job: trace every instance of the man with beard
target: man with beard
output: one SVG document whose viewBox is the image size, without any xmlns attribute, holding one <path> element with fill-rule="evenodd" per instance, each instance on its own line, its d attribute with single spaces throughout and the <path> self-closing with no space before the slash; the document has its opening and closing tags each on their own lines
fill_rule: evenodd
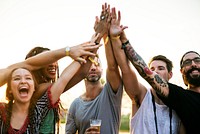
<svg viewBox="0 0 200 134">
<path fill-rule="evenodd" d="M 147 65 L 137 52 L 136 52 L 130 44 L 128 40 L 127 39 L 127 43 L 123 44 L 123 47 L 126 54 L 128 58 L 132 63 L 139 73 L 153 88 L 156 92 L 158 96 L 166 105 L 175 110 L 177 114 L 180 118 L 185 128 L 187 134 L 195 134 L 200 133 L 200 122 L 199 124 L 200 118 L 200 56 L 197 52 L 193 51 L 189 51 L 184 54 L 181 60 L 180 65 L 181 69 L 179 70 L 181 71 L 184 82 L 187 87 L 186 91 L 181 87 L 167 82 L 163 79 L 155 72 L 150 70 Z"/>
<path fill-rule="evenodd" d="M 193 51 L 189 51 L 185 53 L 182 57 L 181 62 L 180 60 L 180 65 L 182 71 L 181 71 L 183 75 L 182 75 L 185 85 L 188 86 L 188 89 L 193 88 L 195 85 L 195 87 L 199 87 L 200 85 L 200 75 L 199 77 L 200 67 L 199 69 L 197 65 L 200 63 L 200 61 L 199 54 L 197 52 Z M 198 55 L 198 56 L 192 59 L 190 59 L 184 60 L 184 58 L 187 54 L 189 57 L 192 53 Z M 182 68 L 185 66 L 186 67 L 191 65 L 193 64 L 191 63 L 196 63 L 187 70 L 183 70 Z M 189 75 L 193 72 L 194 71 L 193 75 Z M 195 72 L 196 69 L 196 74 Z M 190 87 L 191 86 L 193 87 Z"/>
<path fill-rule="evenodd" d="M 108 33 L 109 29 L 108 25 L 110 18 L 110 5 L 104 4 L 106 5 L 102 5 L 101 20 L 97 17 L 95 24 L 104 26 L 100 29 L 95 27 L 95 32 L 100 33 L 100 37 L 102 37 L 104 41 L 105 51 L 107 64 L 106 75 L 106 81 L 105 85 L 101 80 L 102 70 L 99 57 L 97 56 L 93 59 L 91 59 L 92 64 L 89 70 L 85 79 L 84 78 L 86 92 L 79 97 L 74 100 L 71 105 L 68 112 L 66 125 L 65 132 L 67 134 L 74 134 L 78 131 L 78 134 L 85 134 L 85 133 L 89 134 L 93 133 L 98 134 L 118 134 L 119 132 L 121 112 L 121 104 L 123 92 L 123 85 L 122 78 L 126 75 L 126 79 L 128 74 L 121 74 L 118 65 L 114 56 L 112 45 L 116 45 L 116 43 L 113 43 L 112 37 L 107 39 L 108 35 L 112 35 L 112 33 Z M 100 119 L 101 123 L 100 132 L 95 131 L 96 127 L 90 127 L 90 119 Z M 95 42 L 101 42 L 99 40 Z"/>
<path fill-rule="evenodd" d="M 90 127 L 90 119 L 101 119 L 101 129 L 100 127 L 101 134 L 118 134 L 120 122 L 121 110 L 121 101 L 123 92 L 122 83 L 118 70 L 117 65 L 115 69 L 107 69 L 107 82 L 103 85 L 102 81 L 101 80 L 102 70 L 98 57 L 95 57 L 94 61 L 99 64 L 97 64 L 93 63 L 90 69 L 86 78 L 84 79 L 86 92 L 84 93 L 79 97 L 74 100 L 71 105 L 67 116 L 66 129 L 65 127 L 66 134 L 75 134 L 78 130 L 78 134 L 84 134 L 86 130 L 86 129 Z"/>
</svg>

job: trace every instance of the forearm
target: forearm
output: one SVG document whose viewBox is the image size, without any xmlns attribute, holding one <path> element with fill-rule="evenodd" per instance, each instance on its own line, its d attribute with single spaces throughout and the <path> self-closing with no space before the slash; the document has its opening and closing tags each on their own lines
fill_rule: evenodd
<svg viewBox="0 0 200 134">
<path fill-rule="evenodd" d="M 114 56 L 113 49 L 111 43 L 112 43 L 110 39 L 109 38 L 105 38 L 104 41 L 105 44 L 106 42 L 105 47 L 105 51 L 107 62 L 107 68 L 109 69 L 113 69 L 117 68 L 118 65 L 117 64 L 116 60 Z"/>
<path fill-rule="evenodd" d="M 57 61 L 58 60 L 66 56 L 65 48 L 60 49 L 56 50 L 55 50 L 44 52 L 32 57 L 27 59 L 27 60 L 13 64 L 4 69 L 1 69 L 0 72 L 0 86 L 4 85 L 7 81 L 8 76 L 11 72 L 13 69 L 21 67 L 24 67 L 32 71 L 35 70 L 36 70 L 45 66 L 46 65 L 50 64 Z"/>
<path fill-rule="evenodd" d="M 142 58 L 133 48 L 130 43 L 127 43 L 127 44 L 123 46 L 125 52 L 128 58 L 137 70 L 140 75 L 150 84 L 157 93 L 161 95 L 166 97 L 167 95 L 168 97 L 169 92 L 168 85 L 166 81 L 162 79 L 159 75 L 154 72 L 150 71 L 148 67 Z"/>
<path fill-rule="evenodd" d="M 116 57 L 116 60 L 118 64 L 120 67 L 122 74 L 122 78 L 124 85 L 126 93 L 128 94 L 131 99 L 136 99 L 136 96 L 139 100 L 140 99 L 142 95 L 141 96 L 143 90 L 141 90 L 140 85 L 140 84 L 135 73 L 131 68 L 129 64 L 129 62 L 127 58 L 123 49 L 122 48 L 122 43 L 120 39 L 117 39 L 115 38 L 111 40 L 114 52 L 114 56 Z"/>
<path fill-rule="evenodd" d="M 92 62 L 88 59 L 87 58 L 87 63 L 83 64 L 78 71 L 74 76 L 69 82 L 65 88 L 64 92 L 71 88 L 85 78 L 88 73 L 89 70 L 92 64 Z M 91 56 L 91 58 L 95 58 L 93 57 Z"/>
<path fill-rule="evenodd" d="M 105 43 L 105 50 L 107 62 L 107 67 L 106 74 L 108 82 L 110 83 L 113 90 L 117 91 L 118 88 L 121 82 L 121 79 L 119 71 L 118 65 L 114 56 L 113 49 L 111 43 L 112 43 L 110 39 L 109 38 L 106 45 Z M 114 78 L 116 79 L 113 79 Z"/>
<path fill-rule="evenodd" d="M 66 53 L 65 48 L 61 48 L 61 49 L 54 50 L 41 53 L 37 55 L 27 59 L 26 61 L 25 59 L 25 64 L 30 67 L 31 70 L 35 70 L 40 68 L 44 66 L 52 63 L 57 61 L 62 58 L 66 56 Z"/>
<path fill-rule="evenodd" d="M 0 69 L 0 86 L 3 86 L 7 81 L 8 76 L 11 71 L 10 70 L 5 68 L 6 69 Z"/>
<path fill-rule="evenodd" d="M 125 74 L 130 72 L 130 69 L 128 64 L 128 60 L 123 49 L 121 49 L 122 45 L 121 40 L 116 38 L 111 38 L 112 45 L 114 56 L 116 60 L 117 63 L 121 69 L 122 73 Z"/>
<path fill-rule="evenodd" d="M 81 66 L 81 64 L 76 61 L 73 61 L 69 66 L 65 68 L 59 78 L 53 85 L 51 89 L 52 97 L 52 102 L 55 103 L 63 92 L 66 86 L 72 78 L 77 72 Z"/>
</svg>

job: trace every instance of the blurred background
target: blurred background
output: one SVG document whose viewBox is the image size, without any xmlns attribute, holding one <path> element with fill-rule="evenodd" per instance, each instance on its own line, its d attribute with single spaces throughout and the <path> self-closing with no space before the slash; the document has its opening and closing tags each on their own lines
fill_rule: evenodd
<svg viewBox="0 0 200 134">
<path fill-rule="evenodd" d="M 186 51 L 193 50 L 199 52 L 200 38 L 200 0 L 139 0 L 124 1 L 108 0 L 107 1 L 101 0 L 75 0 L 71 1 L 63 0 L 0 0 L 0 52 L 1 62 L 0 67 L 4 68 L 11 64 L 24 60 L 26 54 L 34 47 L 38 46 L 47 47 L 53 50 L 67 46 L 77 45 L 89 40 L 94 32 L 93 27 L 95 20 L 95 16 L 100 16 L 102 4 L 106 2 L 121 12 L 122 19 L 121 24 L 129 27 L 126 30 L 127 35 L 132 45 L 147 63 L 153 56 L 160 54 L 165 55 L 174 62 L 174 75 L 170 82 L 183 86 L 182 78 L 179 69 L 179 62 L 182 56 Z M 73 100 L 85 91 L 83 82 L 81 82 L 62 95 L 61 98 L 64 108 L 68 109 L 68 108 Z M 131 110 L 131 101 L 124 92 L 122 111 L 122 122 L 121 129 L 128 130 L 129 128 L 128 123 Z M 59 61 L 60 73 L 72 61 L 70 58 L 64 58 Z M 105 78 L 106 62 L 103 45 L 99 51 L 101 62 L 102 60 L 104 71 L 103 78 Z M 5 86 L 1 87 L 0 98 L 1 102 L 5 100 Z M 142 82 L 148 86 L 150 86 L 141 78 L 140 78 Z M 63 121 L 65 121 L 65 117 L 63 117 Z"/>
</svg>

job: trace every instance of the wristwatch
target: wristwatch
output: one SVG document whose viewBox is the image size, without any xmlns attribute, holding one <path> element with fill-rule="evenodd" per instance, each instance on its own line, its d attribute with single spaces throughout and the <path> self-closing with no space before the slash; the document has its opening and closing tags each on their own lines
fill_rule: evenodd
<svg viewBox="0 0 200 134">
<path fill-rule="evenodd" d="M 70 47 L 68 46 L 65 48 L 66 56 L 69 56 L 70 54 Z"/>
</svg>

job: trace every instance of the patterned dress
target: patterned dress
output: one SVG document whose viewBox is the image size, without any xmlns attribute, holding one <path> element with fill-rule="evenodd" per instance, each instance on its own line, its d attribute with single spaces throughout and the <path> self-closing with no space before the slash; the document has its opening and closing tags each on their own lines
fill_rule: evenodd
<svg viewBox="0 0 200 134">
<path fill-rule="evenodd" d="M 34 134 L 39 134 L 39 129 L 43 119 L 46 115 L 50 109 L 54 107 L 54 108 L 58 106 L 58 102 L 55 102 L 57 103 L 53 105 L 51 102 L 51 96 L 50 87 L 45 94 L 39 99 L 38 100 L 36 106 L 34 110 L 34 117 L 33 122 Z M 29 118 L 27 117 L 22 127 L 18 130 L 13 129 L 11 125 L 8 130 L 8 134 L 32 134 L 31 129 Z M 0 134 L 5 134 L 6 132 L 5 128 L 6 120 L 6 110 L 5 108 L 7 104 L 3 103 L 0 103 Z"/>
</svg>

